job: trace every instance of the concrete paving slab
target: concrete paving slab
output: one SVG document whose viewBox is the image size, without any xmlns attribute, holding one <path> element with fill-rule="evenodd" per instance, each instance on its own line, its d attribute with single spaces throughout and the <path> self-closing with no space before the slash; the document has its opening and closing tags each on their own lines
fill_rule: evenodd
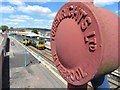
<svg viewBox="0 0 120 90">
<path fill-rule="evenodd" d="M 36 64 L 38 65 L 33 65 L 26 67 L 22 67 L 14 68 L 10 69 L 10 87 L 13 88 L 66 88 L 66 85 L 63 83 L 46 68 L 41 64 Z"/>
</svg>

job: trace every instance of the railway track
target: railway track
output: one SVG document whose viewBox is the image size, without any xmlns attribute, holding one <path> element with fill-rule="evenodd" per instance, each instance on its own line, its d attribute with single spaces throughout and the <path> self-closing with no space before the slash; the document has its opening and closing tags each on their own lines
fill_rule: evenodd
<svg viewBox="0 0 120 90">
<path fill-rule="evenodd" d="M 49 56 L 52 57 L 51 51 L 46 49 L 41 51 L 43 52 Z"/>
<path fill-rule="evenodd" d="M 119 89 L 120 90 L 120 78 L 114 75 L 110 74 L 107 75 L 108 79 L 108 80 L 110 87 L 114 89 L 114 90 L 118 90 Z"/>
<path fill-rule="evenodd" d="M 46 52 L 46 50 L 39 50 L 32 46 L 27 46 L 36 53 L 38 54 L 47 61 L 54 66 L 55 66 L 54 63 L 52 56 L 53 55 L 49 52 Z"/>
</svg>

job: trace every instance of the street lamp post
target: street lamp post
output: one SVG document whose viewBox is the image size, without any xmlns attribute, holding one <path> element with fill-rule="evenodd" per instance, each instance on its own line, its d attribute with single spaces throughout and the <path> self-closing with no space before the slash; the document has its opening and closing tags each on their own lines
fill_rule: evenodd
<svg viewBox="0 0 120 90">
<path fill-rule="evenodd" d="M 25 42 L 24 54 L 24 65 L 26 68 L 27 64 L 27 58 L 26 54 L 27 52 L 25 48 L 26 48 L 26 44 Z M 26 41 L 26 33 L 24 36 L 24 37 Z"/>
</svg>

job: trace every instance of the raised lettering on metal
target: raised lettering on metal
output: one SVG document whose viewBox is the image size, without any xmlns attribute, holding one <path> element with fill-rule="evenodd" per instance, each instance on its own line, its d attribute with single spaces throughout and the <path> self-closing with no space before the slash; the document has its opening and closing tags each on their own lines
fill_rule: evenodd
<svg viewBox="0 0 120 90">
<path fill-rule="evenodd" d="M 96 43 L 97 45 L 97 41 L 95 35 L 95 31 L 91 31 L 93 32 L 90 32 L 86 34 L 85 34 L 84 38 L 85 44 L 88 44 L 89 46 L 89 50 L 90 52 L 94 52 L 96 50 L 97 46 Z"/>
<path fill-rule="evenodd" d="M 82 21 L 81 28 L 82 32 L 84 32 L 88 27 L 91 23 L 92 22 L 90 17 L 86 17 L 83 22 Z"/>
</svg>

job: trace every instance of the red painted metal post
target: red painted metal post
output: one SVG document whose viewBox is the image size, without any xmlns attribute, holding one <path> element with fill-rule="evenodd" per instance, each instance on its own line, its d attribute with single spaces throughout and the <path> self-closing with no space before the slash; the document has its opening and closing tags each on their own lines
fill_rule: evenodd
<svg viewBox="0 0 120 90">
<path fill-rule="evenodd" d="M 75 89 L 80 90 L 87 90 L 87 84 L 76 86 L 69 83 L 68 84 L 68 90 L 77 90 Z"/>
<path fill-rule="evenodd" d="M 94 6 L 93 3 L 81 2 L 69 2 L 63 6 L 58 12 L 53 22 L 52 28 L 51 31 L 51 48 L 54 61 L 54 63 L 60 74 L 67 82 L 73 85 L 82 85 L 93 79 L 105 74 L 109 73 L 116 69 L 120 66 L 119 60 L 120 56 L 118 54 L 118 43 L 118 16 L 116 15 L 112 12 L 106 9 Z"/>
</svg>

